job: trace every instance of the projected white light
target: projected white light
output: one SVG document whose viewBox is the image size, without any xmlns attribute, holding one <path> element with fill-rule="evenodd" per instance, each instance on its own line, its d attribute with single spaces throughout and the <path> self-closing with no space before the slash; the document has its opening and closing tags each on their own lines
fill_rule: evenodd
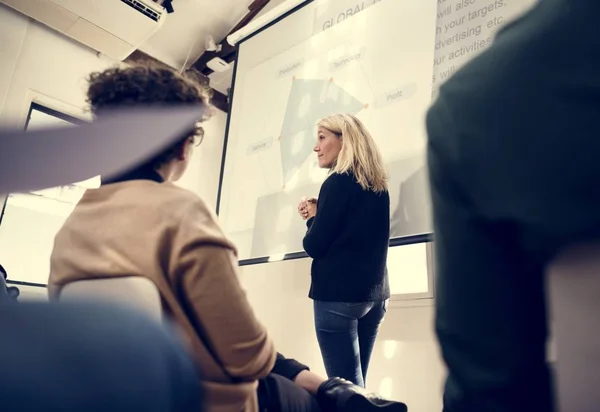
<svg viewBox="0 0 600 412">
<path fill-rule="evenodd" d="M 269 257 L 268 262 L 273 262 L 282 261 L 285 256 L 285 253 L 281 253 L 279 254 L 274 254 L 270 256 Z"/>
<path fill-rule="evenodd" d="M 393 386 L 393 382 L 391 378 L 389 377 L 385 377 L 381 382 L 378 393 L 383 397 L 386 398 L 391 398 Z"/>
<path fill-rule="evenodd" d="M 383 349 L 384 353 L 384 357 L 389 360 L 394 358 L 394 357 L 396 353 L 397 345 L 398 345 L 396 341 L 390 340 L 385 340 L 384 343 L 384 347 Z"/>
<path fill-rule="evenodd" d="M 318 61 L 314 60 L 312 60 L 305 63 L 303 68 L 302 70 L 303 76 L 301 77 L 310 78 L 314 78 L 318 75 L 317 74 L 319 68 Z"/>
<path fill-rule="evenodd" d="M 269 258 L 268 257 L 268 262 L 274 262 L 283 260 L 287 252 L 285 251 L 289 248 L 284 243 L 280 243 L 274 247 L 270 249 L 269 250 L 268 254 Z"/>
<path fill-rule="evenodd" d="M 324 41 L 324 37 L 322 36 L 315 36 L 310 38 L 308 43 L 311 50 L 312 49 L 316 49 L 318 50 L 323 43 Z"/>
<path fill-rule="evenodd" d="M 294 136 L 292 145 L 291 149 L 292 155 L 296 155 L 299 154 L 303 147 L 304 140 L 304 136 L 303 134 L 299 134 L 299 135 Z"/>
<path fill-rule="evenodd" d="M 284 192 L 288 192 L 296 187 L 298 183 L 299 179 L 299 170 L 296 168 L 293 172 L 292 176 L 283 188 Z"/>
<path fill-rule="evenodd" d="M 281 209 L 277 217 L 276 230 L 280 233 L 284 232 L 289 229 L 292 221 L 294 210 L 294 206 L 288 205 Z"/>
<path fill-rule="evenodd" d="M 298 116 L 302 118 L 306 117 L 309 111 L 311 105 L 310 96 L 311 95 L 307 94 L 302 97 L 298 109 Z"/>
</svg>

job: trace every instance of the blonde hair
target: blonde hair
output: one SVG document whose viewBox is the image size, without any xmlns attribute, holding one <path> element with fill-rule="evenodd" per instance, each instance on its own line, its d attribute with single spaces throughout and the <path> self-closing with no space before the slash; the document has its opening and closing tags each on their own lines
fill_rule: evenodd
<svg viewBox="0 0 600 412">
<path fill-rule="evenodd" d="M 332 166 L 330 172 L 341 174 L 352 172 L 363 190 L 371 190 L 375 192 L 382 192 L 387 190 L 387 174 L 383 162 L 382 156 L 374 140 L 362 122 L 354 116 L 349 114 L 336 114 L 321 119 L 317 125 L 324 128 L 337 135 L 342 141 L 342 147 L 337 159 Z"/>
</svg>

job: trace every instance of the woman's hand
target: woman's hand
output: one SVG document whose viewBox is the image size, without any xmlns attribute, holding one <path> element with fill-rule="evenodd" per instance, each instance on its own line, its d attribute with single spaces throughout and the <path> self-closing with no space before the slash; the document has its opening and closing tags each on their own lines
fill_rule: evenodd
<svg viewBox="0 0 600 412">
<path fill-rule="evenodd" d="M 316 215 L 317 203 L 317 198 L 313 197 L 307 198 L 302 198 L 298 205 L 298 212 L 303 220 L 308 220 Z"/>
</svg>

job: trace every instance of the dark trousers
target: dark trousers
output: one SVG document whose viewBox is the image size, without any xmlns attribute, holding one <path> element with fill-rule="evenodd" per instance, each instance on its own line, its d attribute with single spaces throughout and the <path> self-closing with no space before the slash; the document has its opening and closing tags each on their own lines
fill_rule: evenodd
<svg viewBox="0 0 600 412">
<path fill-rule="evenodd" d="M 449 412 L 499 412 L 552 411 L 554 407 L 550 374 L 546 361 L 547 321 L 544 271 L 558 251 L 572 244 L 600 238 L 600 86 L 597 69 L 600 65 L 600 41 L 597 23 L 600 1 L 545 0 L 541 2 L 529 13 L 503 30 L 490 48 L 454 75 L 441 89 L 438 99 L 428 115 L 428 157 L 434 215 L 436 254 L 436 330 L 449 373 L 444 394 L 444 411 Z M 569 47 L 560 47 L 563 41 L 574 36 L 581 40 Z"/>
<path fill-rule="evenodd" d="M 170 336 L 176 335 L 171 331 L 167 331 L 144 317 L 113 306 L 54 304 L 0 304 L 0 410 L 16 412 L 25 411 L 103 412 L 108 411 L 154 411 L 159 412 L 202 411 L 199 381 L 193 363 L 186 355 L 183 347 Z"/>
<path fill-rule="evenodd" d="M 316 332 L 325 367 L 329 377 L 340 377 L 348 380 L 364 388 L 371 356 L 380 325 L 385 315 L 387 302 L 383 301 L 365 302 L 336 302 L 314 301 L 314 313 Z"/>
<path fill-rule="evenodd" d="M 301 371 L 310 369 L 304 365 L 293 359 L 286 358 L 282 355 L 278 354 L 275 365 L 271 373 L 266 378 L 259 380 L 258 397 L 259 408 L 260 412 L 319 412 L 320 408 L 314 396 L 293 382 L 295 378 Z"/>
</svg>

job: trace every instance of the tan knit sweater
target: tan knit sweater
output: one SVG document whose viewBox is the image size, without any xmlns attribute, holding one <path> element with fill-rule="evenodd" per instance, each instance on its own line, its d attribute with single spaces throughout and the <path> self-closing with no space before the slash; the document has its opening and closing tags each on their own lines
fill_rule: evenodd
<svg viewBox="0 0 600 412">
<path fill-rule="evenodd" d="M 171 184 L 142 180 L 132 180 L 87 191 L 56 237 L 51 260 L 49 291 L 51 299 L 58 299 L 62 285 L 78 280 L 130 276 L 144 276 L 155 283 L 162 297 L 163 310 L 184 332 L 203 377 L 207 400 L 207 410 L 213 412 L 257 412 L 256 388 L 258 379 L 267 375 L 273 366 L 276 356 L 275 349 L 265 329 L 257 320 L 237 279 L 236 251 L 217 225 L 215 217 L 200 198 L 190 192 Z"/>
</svg>

